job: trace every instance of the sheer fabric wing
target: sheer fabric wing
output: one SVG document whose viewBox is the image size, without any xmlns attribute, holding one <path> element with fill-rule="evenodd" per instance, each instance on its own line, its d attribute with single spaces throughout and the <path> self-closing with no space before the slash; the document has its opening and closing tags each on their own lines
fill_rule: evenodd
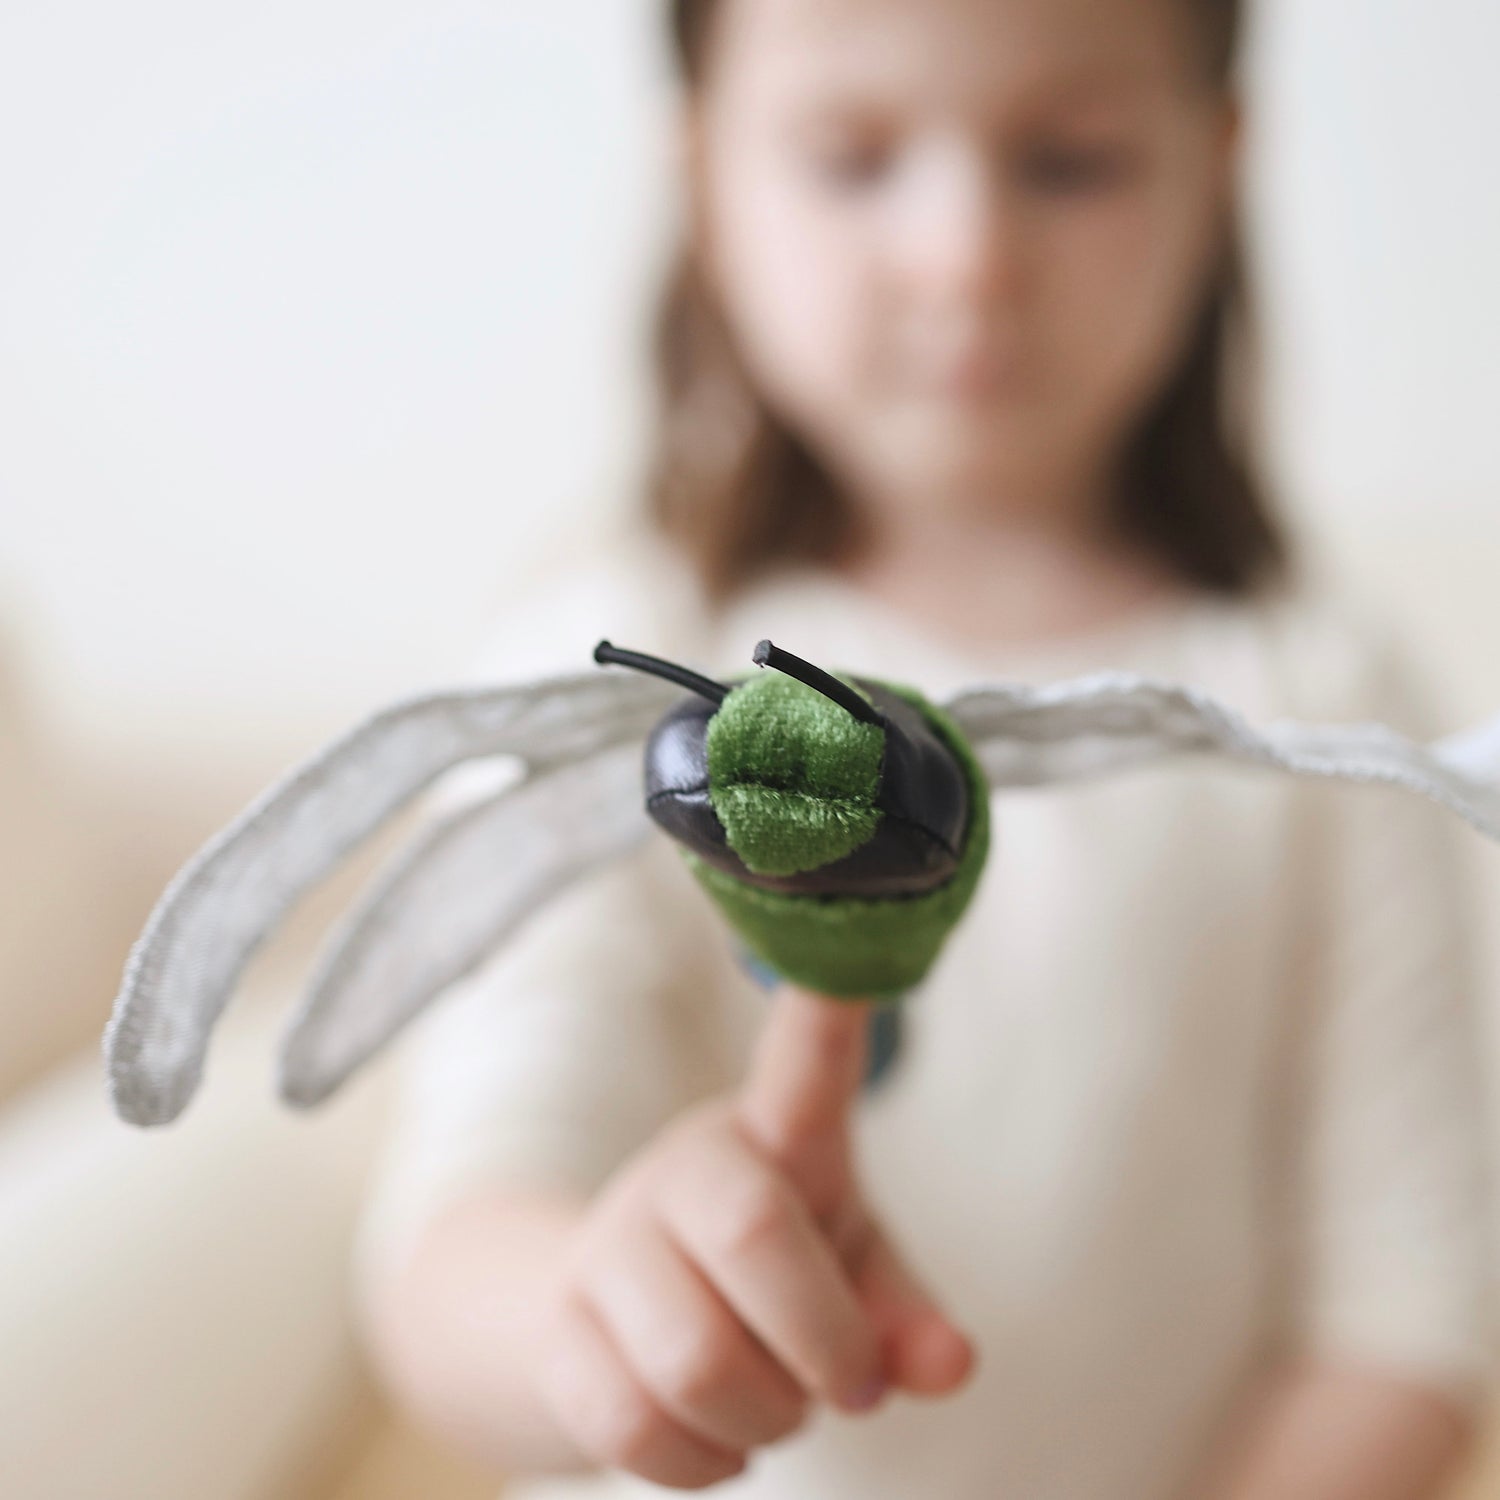
<svg viewBox="0 0 1500 1500">
<path fill-rule="evenodd" d="M 137 1125 L 167 1124 L 184 1109 L 199 1083 L 210 1034 L 247 962 L 305 894 L 444 771 L 465 761 L 498 754 L 521 757 L 529 777 L 543 767 L 583 762 L 616 745 L 640 743 L 681 689 L 642 674 L 597 672 L 556 676 L 516 686 L 455 690 L 400 700 L 370 716 L 279 779 L 198 851 L 167 886 L 130 954 L 102 1045 L 113 1106 L 122 1118 Z M 556 853 L 540 879 L 557 879 Z M 523 886 L 529 874 L 523 863 L 517 874 Z"/>
<path fill-rule="evenodd" d="M 1294 773 L 1405 787 L 1445 806 L 1481 832 L 1500 841 L 1500 717 L 1467 732 L 1422 746 L 1382 724 L 1320 725 L 1281 719 L 1259 728 L 1196 688 L 1110 671 L 1038 687 L 1018 685 L 963 690 L 948 701 L 946 708 L 969 738 L 994 787 L 1036 785 L 1102 774 L 1179 753 L 1203 752 Z"/>
<path fill-rule="evenodd" d="M 578 876 L 635 848 L 653 828 L 641 798 L 641 754 L 638 740 L 628 740 L 593 757 L 548 768 L 439 822 L 393 860 L 334 933 L 318 963 L 308 994 L 282 1038 L 277 1086 L 284 1101 L 303 1108 L 318 1105 L 448 986 L 474 970 L 531 913 Z"/>
</svg>

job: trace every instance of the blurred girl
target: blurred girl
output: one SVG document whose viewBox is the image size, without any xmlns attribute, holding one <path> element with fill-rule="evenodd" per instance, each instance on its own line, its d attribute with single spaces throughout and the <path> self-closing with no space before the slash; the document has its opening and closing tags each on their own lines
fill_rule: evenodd
<svg viewBox="0 0 1500 1500">
<path fill-rule="evenodd" d="M 1443 815 L 1399 794 L 1255 776 L 1184 762 L 1108 782 L 997 798 L 995 850 L 974 904 L 930 977 L 872 1049 L 871 1008 L 779 985 L 766 995 L 664 839 L 558 902 L 419 1026 L 360 1241 L 361 1308 L 381 1378 L 420 1421 L 508 1476 L 507 1496 L 601 1496 L 714 1485 L 745 1496 L 1052 1500 L 1412 1500 L 1437 1493 L 1468 1447 L 1490 1374 L 1483 1114 L 1458 868 Z M 661 309 L 661 413 L 645 517 L 537 585 L 500 622 L 476 678 L 581 668 L 600 635 L 715 672 L 742 671 L 762 635 L 825 665 L 908 681 L 939 697 L 968 684 L 1120 666 L 1199 683 L 1254 717 L 1382 718 L 1421 738 L 1438 730 L 1383 632 L 1301 579 L 1248 456 L 1251 330 L 1236 233 L 1236 0 L 676 0 L 687 240 Z"/>
</svg>

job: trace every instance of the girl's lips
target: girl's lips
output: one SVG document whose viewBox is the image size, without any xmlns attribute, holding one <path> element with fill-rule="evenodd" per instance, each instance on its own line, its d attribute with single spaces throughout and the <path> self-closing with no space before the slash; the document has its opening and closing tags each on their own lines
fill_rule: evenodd
<svg viewBox="0 0 1500 1500">
<path fill-rule="evenodd" d="M 970 400 L 1015 394 L 1021 389 L 1020 369 L 1013 363 L 1007 363 L 985 356 L 969 356 L 941 367 L 933 383 L 937 393 L 950 397 Z"/>
</svg>

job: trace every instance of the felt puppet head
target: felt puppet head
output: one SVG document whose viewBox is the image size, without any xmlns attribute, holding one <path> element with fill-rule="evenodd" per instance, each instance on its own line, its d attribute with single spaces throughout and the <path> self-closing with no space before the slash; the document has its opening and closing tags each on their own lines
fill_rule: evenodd
<svg viewBox="0 0 1500 1500">
<path fill-rule="evenodd" d="M 656 823 L 680 842 L 690 869 L 755 956 L 782 976 L 829 995 L 893 1000 L 922 980 L 974 892 L 989 848 L 988 783 L 957 726 L 913 688 L 850 675 L 843 680 L 763 639 L 754 650 L 755 663 L 777 669 L 729 687 L 702 679 L 690 682 L 672 664 L 600 643 L 594 658 L 656 672 L 693 687 L 696 694 L 663 717 L 646 742 L 646 808 Z"/>
</svg>

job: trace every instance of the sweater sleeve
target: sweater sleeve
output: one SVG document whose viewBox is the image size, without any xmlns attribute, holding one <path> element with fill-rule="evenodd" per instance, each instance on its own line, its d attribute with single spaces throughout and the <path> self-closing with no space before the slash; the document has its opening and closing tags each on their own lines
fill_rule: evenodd
<svg viewBox="0 0 1500 1500">
<path fill-rule="evenodd" d="M 1356 1360 L 1437 1388 L 1468 1405 L 1482 1402 L 1495 1370 L 1494 1259 L 1491 1081 L 1479 981 L 1469 834 L 1453 818 L 1421 799 L 1388 788 L 1341 786 L 1317 791 L 1321 833 L 1310 888 L 1314 922 L 1309 983 L 1298 1000 L 1306 1113 L 1296 1137 L 1292 1231 L 1293 1341 L 1305 1353 Z M 1375 652 L 1346 717 L 1377 719 L 1423 741 L 1436 732 L 1417 674 L 1401 653 L 1384 646 Z"/>
<path fill-rule="evenodd" d="M 717 1007 L 729 978 L 714 915 L 668 839 L 652 836 L 636 852 L 586 875 L 545 904 L 481 967 L 443 992 L 397 1041 L 390 1106 L 356 1231 L 353 1268 L 358 1296 L 411 1249 L 434 1214 L 452 1198 L 480 1186 L 566 1186 L 589 1193 L 684 1105 L 724 1084 Z M 550 671 L 580 670 L 600 635 L 662 651 L 682 640 L 682 623 L 663 619 L 655 574 L 612 565 L 574 567 L 502 611 L 468 674 L 483 681 L 518 681 Z M 515 765 L 479 762 L 453 773 L 426 796 L 424 812 L 434 816 L 497 789 L 515 774 Z"/>
</svg>

